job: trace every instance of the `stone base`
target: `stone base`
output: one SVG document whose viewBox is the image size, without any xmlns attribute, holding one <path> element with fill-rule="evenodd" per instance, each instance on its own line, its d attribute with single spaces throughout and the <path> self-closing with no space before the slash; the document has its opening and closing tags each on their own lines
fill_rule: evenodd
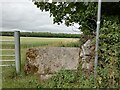
<svg viewBox="0 0 120 90">
<path fill-rule="evenodd" d="M 32 48 L 27 50 L 26 57 L 26 61 L 25 70 L 26 74 L 32 73 L 36 73 L 40 75 L 40 77 L 42 77 L 44 79 L 49 79 L 47 78 L 51 77 L 51 75 L 57 72 L 62 69 L 69 70 L 77 70 L 79 63 L 79 56 L 80 48 L 68 47 L 49 47 L 47 48 Z"/>
</svg>

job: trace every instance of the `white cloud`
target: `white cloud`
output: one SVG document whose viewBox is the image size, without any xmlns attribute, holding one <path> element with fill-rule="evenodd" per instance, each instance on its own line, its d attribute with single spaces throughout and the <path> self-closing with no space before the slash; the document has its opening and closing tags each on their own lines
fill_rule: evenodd
<svg viewBox="0 0 120 90">
<path fill-rule="evenodd" d="M 69 33 L 73 32 L 71 27 L 67 27 L 64 25 L 54 25 L 52 21 L 52 18 L 49 17 L 49 13 L 47 12 L 41 12 L 40 9 L 37 8 L 34 4 L 34 3 L 28 0 L 28 1 L 23 3 L 13 2 L 2 3 L 2 26 L 3 30 L 7 29 L 11 30 L 16 29 L 24 30 L 35 31 L 43 31 L 48 32 L 46 31 L 52 32 Z"/>
</svg>

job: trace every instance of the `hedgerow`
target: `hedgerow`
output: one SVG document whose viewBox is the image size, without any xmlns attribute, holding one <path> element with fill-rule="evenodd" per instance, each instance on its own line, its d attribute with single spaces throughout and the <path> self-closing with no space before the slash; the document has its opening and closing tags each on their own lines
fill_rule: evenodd
<svg viewBox="0 0 120 90">
<path fill-rule="evenodd" d="M 55 33 L 41 32 L 20 32 L 20 36 L 23 37 L 46 37 L 55 38 L 53 37 L 58 38 L 80 38 L 80 34 L 71 34 L 59 33 Z M 12 36 L 15 34 L 12 32 L 2 32 L 2 36 Z"/>
<path fill-rule="evenodd" d="M 58 87 L 63 88 L 120 88 L 120 23 L 118 22 L 116 22 L 118 18 L 117 17 L 113 19 L 116 21 L 110 20 L 113 18 L 105 19 L 103 22 L 103 24 L 100 30 L 99 45 L 99 54 L 98 63 L 97 72 L 97 76 L 98 77 L 94 78 L 94 74 L 93 72 L 90 76 L 86 77 L 85 73 L 82 71 L 81 64 L 80 65 L 79 70 L 78 68 L 77 72 L 69 71 L 69 72 L 65 70 L 64 71 L 60 71 L 58 74 L 48 81 L 47 82 L 45 85 L 45 87 L 50 87 L 54 88 Z M 92 39 L 95 40 L 95 39 L 96 38 Z"/>
</svg>

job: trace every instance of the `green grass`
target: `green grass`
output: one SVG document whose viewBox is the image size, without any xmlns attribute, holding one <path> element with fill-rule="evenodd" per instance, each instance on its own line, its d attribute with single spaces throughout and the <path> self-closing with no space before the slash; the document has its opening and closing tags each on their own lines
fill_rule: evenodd
<svg viewBox="0 0 120 90">
<path fill-rule="evenodd" d="M 20 75 L 16 75 L 15 71 L 15 67 L 3 67 L 2 70 L 2 87 L 5 88 L 36 88 L 41 86 L 40 82 L 39 81 L 39 77 L 36 75 L 31 75 L 25 76 L 24 72 L 24 68 L 25 60 L 26 51 L 28 48 L 39 47 L 79 47 L 79 42 L 78 44 L 79 40 L 78 42 L 79 39 L 69 38 L 48 38 L 32 37 L 22 37 L 20 38 L 21 42 L 21 46 L 20 44 L 21 48 L 21 73 Z M 11 42 L 7 43 L 3 42 L 2 44 L 2 48 L 14 48 L 14 42 Z M 4 36 L 3 35 L 2 40 L 14 40 L 14 38 L 12 37 L 8 37 Z M 14 51 L 2 51 L 2 54 L 14 54 Z M 0 57 L 1 58 L 3 59 L 1 60 L 8 59 L 14 59 L 14 57 Z M 7 64 L 10 64 L 15 62 L 7 62 Z M 5 62 L 4 64 L 6 64 Z"/>
</svg>

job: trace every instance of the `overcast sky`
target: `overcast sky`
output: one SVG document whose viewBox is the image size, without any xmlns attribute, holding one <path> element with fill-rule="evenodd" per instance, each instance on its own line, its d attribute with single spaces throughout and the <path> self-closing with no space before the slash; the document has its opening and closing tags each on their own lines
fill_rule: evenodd
<svg viewBox="0 0 120 90">
<path fill-rule="evenodd" d="M 16 2 L 18 1 L 22 1 L 20 0 L 12 0 L 12 2 L 9 1 L 11 0 L 6 0 L 1 4 L 2 9 L 1 9 L 2 14 L 0 14 L 2 18 L 2 30 L 16 30 L 16 29 L 24 31 L 32 31 L 49 32 L 70 33 L 78 33 L 80 32 L 76 32 L 72 30 L 76 28 L 71 27 L 67 27 L 63 24 L 61 25 L 53 24 L 53 22 L 51 17 L 49 17 L 49 13 L 47 12 L 41 12 L 40 9 L 37 8 L 32 1 L 28 0 L 24 0 L 24 2 Z"/>
</svg>

